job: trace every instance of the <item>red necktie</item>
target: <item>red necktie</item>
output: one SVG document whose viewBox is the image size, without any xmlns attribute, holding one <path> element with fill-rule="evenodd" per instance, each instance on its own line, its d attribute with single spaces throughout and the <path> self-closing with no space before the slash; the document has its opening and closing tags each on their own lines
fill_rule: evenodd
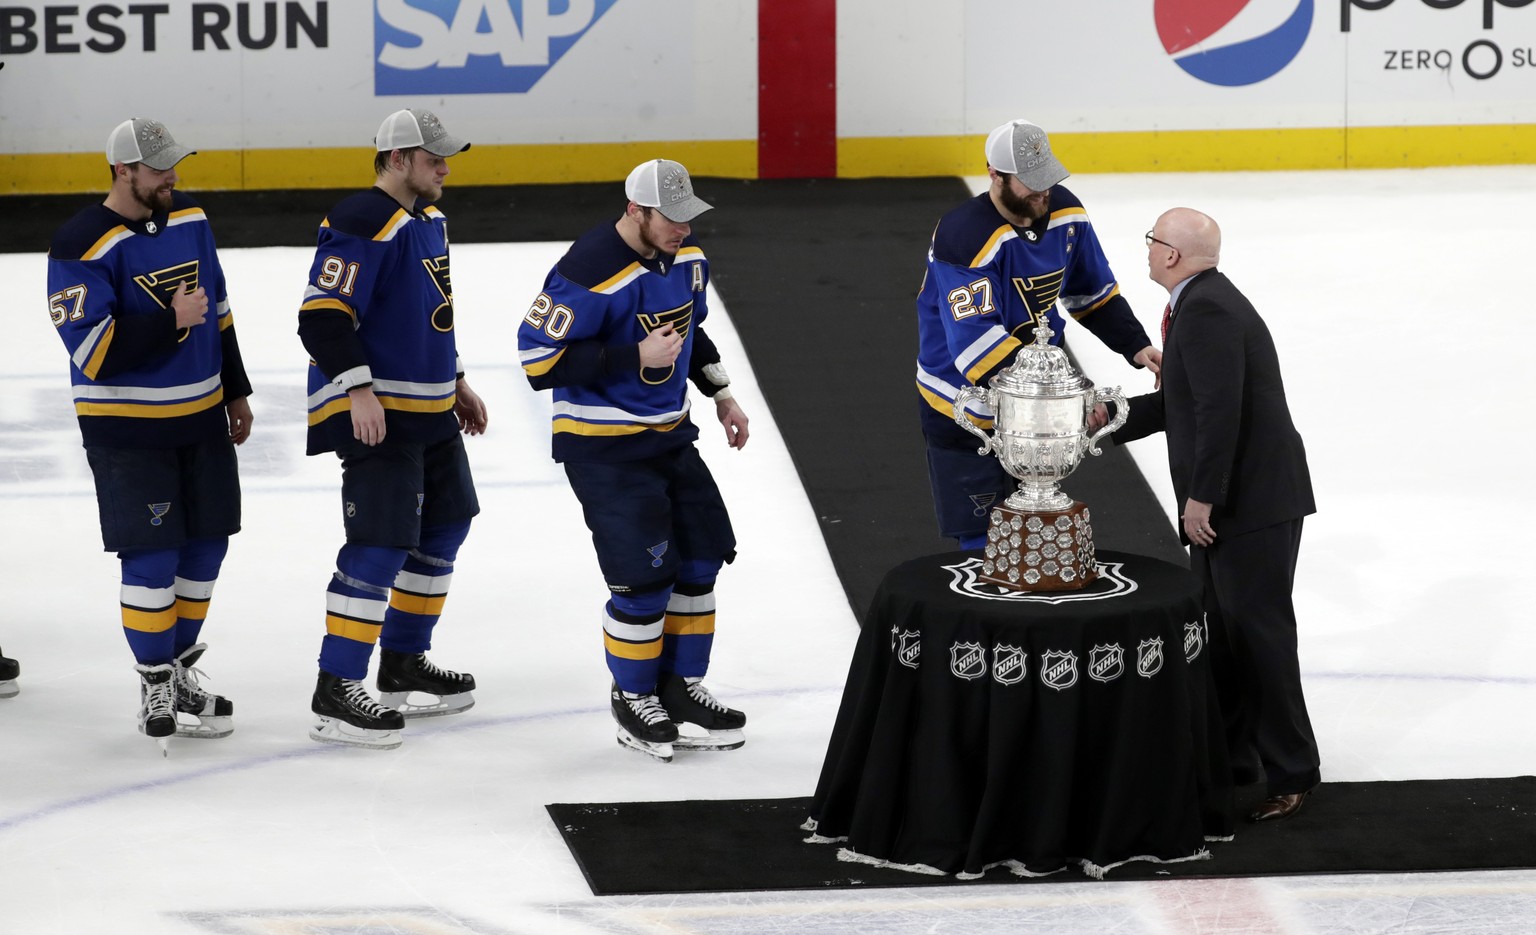
<svg viewBox="0 0 1536 935">
<path fill-rule="evenodd" d="M 1172 311 L 1171 303 L 1165 304 L 1161 324 L 1161 332 L 1162 344 L 1166 347 L 1167 336 L 1170 324 Z"/>
</svg>

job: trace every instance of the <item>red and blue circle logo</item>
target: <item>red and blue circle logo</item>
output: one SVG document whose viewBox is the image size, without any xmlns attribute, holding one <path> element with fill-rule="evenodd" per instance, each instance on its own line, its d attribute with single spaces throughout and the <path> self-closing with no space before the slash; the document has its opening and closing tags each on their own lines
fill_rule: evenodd
<svg viewBox="0 0 1536 935">
<path fill-rule="evenodd" d="M 1154 0 L 1154 16 L 1159 38 L 1174 62 L 1191 76 L 1211 84 L 1233 87 L 1257 83 L 1277 74 L 1297 56 L 1307 39 L 1313 19 L 1314 0 Z M 1295 1 L 1295 9 L 1287 15 L 1284 8 Z M 1281 16 L 1285 17 L 1277 27 L 1272 24 Z"/>
</svg>

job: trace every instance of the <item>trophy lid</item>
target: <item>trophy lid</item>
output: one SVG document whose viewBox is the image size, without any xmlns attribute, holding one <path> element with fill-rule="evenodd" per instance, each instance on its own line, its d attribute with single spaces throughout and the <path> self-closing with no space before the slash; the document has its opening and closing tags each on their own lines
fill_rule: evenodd
<svg viewBox="0 0 1536 935">
<path fill-rule="evenodd" d="M 1064 349 L 1049 343 L 1055 333 L 1050 327 L 1048 321 L 1041 321 L 1036 328 L 1034 341 L 1020 348 L 1013 363 L 996 374 L 990 382 L 994 389 L 1016 396 L 1037 397 L 1073 396 L 1093 387 L 1093 382 L 1074 368 Z"/>
</svg>

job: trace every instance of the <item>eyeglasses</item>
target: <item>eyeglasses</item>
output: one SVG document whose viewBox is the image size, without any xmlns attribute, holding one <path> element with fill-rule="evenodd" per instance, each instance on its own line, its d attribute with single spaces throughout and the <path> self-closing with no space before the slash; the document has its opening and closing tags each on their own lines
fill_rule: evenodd
<svg viewBox="0 0 1536 935">
<path fill-rule="evenodd" d="M 1155 237 L 1151 229 L 1144 234 L 1145 242 L 1148 247 L 1155 243 L 1160 244 L 1176 251 L 1182 252 L 1178 248 L 1171 244 Z"/>
</svg>

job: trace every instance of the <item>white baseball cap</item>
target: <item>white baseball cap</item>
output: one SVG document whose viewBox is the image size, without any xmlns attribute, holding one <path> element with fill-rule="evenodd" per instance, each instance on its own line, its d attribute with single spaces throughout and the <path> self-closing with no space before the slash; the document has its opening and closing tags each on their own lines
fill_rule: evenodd
<svg viewBox="0 0 1536 935">
<path fill-rule="evenodd" d="M 469 149 L 471 144 L 448 133 L 437 116 L 429 111 L 415 111 L 411 109 L 403 109 L 390 114 L 380 126 L 375 139 L 377 151 L 382 152 L 420 147 L 437 156 L 448 157 Z"/>
<path fill-rule="evenodd" d="M 170 169 L 187 156 L 196 152 L 177 143 L 162 123 L 148 118 L 130 118 L 117 125 L 109 135 L 105 152 L 107 160 L 112 166 L 118 163 L 131 164 L 141 162 L 154 169 L 161 171 Z"/>
<path fill-rule="evenodd" d="M 625 190 L 629 200 L 640 206 L 656 208 L 665 217 L 676 223 L 686 223 L 713 207 L 695 195 L 689 174 L 684 166 L 674 161 L 663 159 L 654 159 L 636 166 L 626 179 Z"/>
<path fill-rule="evenodd" d="M 987 163 L 999 172 L 1016 175 L 1023 185 L 1033 191 L 1043 192 L 1067 178 L 1069 173 L 1053 154 L 1045 131 L 1033 123 L 1019 119 L 997 127 L 989 134 L 986 144 Z"/>
</svg>

